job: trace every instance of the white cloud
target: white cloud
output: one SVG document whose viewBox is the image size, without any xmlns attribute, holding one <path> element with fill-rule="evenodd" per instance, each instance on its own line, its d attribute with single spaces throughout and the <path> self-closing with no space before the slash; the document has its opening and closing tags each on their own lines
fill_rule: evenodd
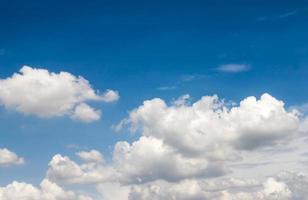
<svg viewBox="0 0 308 200">
<path fill-rule="evenodd" d="M 281 200 L 304 200 L 308 199 L 308 193 L 307 189 L 308 185 L 308 180 L 307 175 L 286 171 L 272 177 L 269 177 L 264 180 L 249 179 L 229 178 L 207 180 L 197 179 L 185 180 L 178 182 L 157 181 L 142 185 L 136 185 L 132 187 L 129 197 L 130 200 L 138 200 L 149 199 L 153 200 L 166 199 L 189 200 L 205 199 L 218 200 Z"/>
<path fill-rule="evenodd" d="M 176 90 L 178 88 L 175 86 L 160 86 L 162 87 L 158 87 L 157 90 L 164 91 Z"/>
<path fill-rule="evenodd" d="M 304 103 L 304 104 L 292 106 L 291 109 L 296 109 L 302 113 L 304 114 L 308 114 L 308 103 Z"/>
<path fill-rule="evenodd" d="M 142 200 L 146 199 L 157 200 L 197 200 L 201 199 L 220 200 L 291 200 L 308 199 L 308 180 L 305 174 L 301 174 L 290 172 L 284 172 L 277 175 L 277 170 L 292 169 L 298 169 L 300 158 L 307 146 L 302 137 L 306 131 L 301 124 L 306 124 L 306 118 L 301 117 L 298 111 L 286 110 L 283 102 L 268 94 L 264 94 L 258 99 L 254 97 L 248 97 L 244 99 L 237 105 L 226 104 L 216 96 L 205 96 L 195 102 L 189 102 L 189 95 L 184 95 L 169 105 L 159 98 L 145 101 L 142 105 L 130 112 L 129 117 L 121 123 L 129 125 L 132 131 L 140 131 L 141 135 L 138 139 L 130 143 L 126 141 L 120 141 L 115 144 L 111 161 L 105 161 L 103 156 L 98 150 L 80 151 L 76 153 L 80 162 L 75 161 L 68 157 L 58 154 L 53 157 L 49 163 L 45 179 L 39 188 L 23 183 L 16 182 L 0 189 L 0 198 L 4 195 L 30 194 L 22 199 L 18 196 L 4 196 L 3 198 L 20 200 L 46 200 L 62 200 L 78 199 L 78 193 L 63 190 L 64 185 L 81 185 L 86 184 L 88 188 L 92 186 L 96 189 L 97 194 L 90 190 L 95 200 Z M 294 148 L 294 145 L 302 150 L 286 151 L 286 149 Z M 240 167 L 246 164 L 251 166 L 244 169 Z M 269 173 L 260 173 L 260 169 Z M 12 191 L 8 188 L 17 188 Z"/>
<path fill-rule="evenodd" d="M 201 178 L 204 177 L 214 177 L 223 175 L 225 172 L 224 168 L 220 165 L 214 162 L 209 162 L 207 159 L 198 157 L 186 157 L 179 153 L 173 148 L 163 143 L 163 141 L 155 138 L 142 136 L 139 140 L 132 143 L 131 145 L 126 142 L 118 142 L 115 147 L 113 158 L 113 166 L 116 171 L 120 175 L 119 180 L 125 183 L 142 183 L 160 179 L 171 181 L 177 181 L 183 179 L 197 177 Z"/>
<path fill-rule="evenodd" d="M 185 95 L 168 105 L 161 99 L 157 98 L 146 101 L 140 106 L 132 111 L 122 123 L 129 125 L 132 131 L 140 131 L 142 135 L 135 141 L 131 143 L 124 141 L 117 142 L 113 150 L 112 161 L 106 164 L 101 153 L 95 150 L 78 152 L 77 155 L 83 162 L 79 164 L 67 157 L 59 155 L 54 156 L 50 163 L 46 178 L 58 184 L 95 184 L 98 192 L 103 196 L 99 199 L 108 200 L 113 198 L 109 190 L 116 190 L 118 200 L 159 199 L 196 200 L 201 199 L 221 200 L 232 199 L 257 199 L 261 200 L 282 199 L 305 199 L 306 192 L 298 184 L 305 186 L 306 179 L 283 178 L 276 176 L 277 170 L 272 169 L 280 165 L 279 170 L 290 167 L 294 168 L 293 164 L 279 164 L 279 161 L 295 163 L 299 157 L 295 157 L 292 161 L 288 158 L 293 154 L 270 154 L 269 151 L 276 151 L 278 147 L 287 146 L 293 141 L 302 148 L 305 144 L 297 142 L 303 132 L 301 128 L 304 118 L 300 117 L 298 111 L 284 109 L 284 103 L 267 94 L 263 94 L 260 98 L 248 97 L 241 101 L 237 106 L 225 103 L 216 96 L 205 96 L 193 103 L 188 101 L 190 95 Z M 260 177 L 255 177 L 252 166 L 243 170 L 236 168 L 236 164 L 246 164 L 252 163 L 269 172 L 268 174 L 257 173 Z M 269 174 L 275 176 L 264 179 Z M 259 165 L 263 160 L 266 165 Z M 252 177 L 244 178 L 249 173 Z M 285 159 L 281 158 L 286 155 Z"/>
<path fill-rule="evenodd" d="M 117 101 L 120 97 L 119 98 L 119 93 L 116 91 L 114 91 L 109 89 L 99 98 L 102 100 L 106 102 L 112 102 Z"/>
<path fill-rule="evenodd" d="M 117 92 L 112 90 L 108 90 L 103 94 L 101 95 L 94 91 L 88 81 L 81 76 L 77 77 L 67 72 L 54 73 L 44 69 L 39 69 L 25 66 L 20 69 L 20 71 L 5 79 L 0 79 L 0 103 L 9 109 L 13 109 L 19 112 L 29 115 L 33 115 L 44 118 L 49 117 L 57 117 L 67 115 L 80 120 L 88 122 L 98 120 L 101 113 L 84 103 L 87 101 L 101 101 L 110 102 L 118 100 L 119 96 Z"/>
<path fill-rule="evenodd" d="M 87 162 L 80 164 L 80 165 L 73 161 L 68 157 L 58 154 L 53 157 L 49 164 L 49 167 L 46 176 L 49 179 L 54 182 L 62 184 L 86 184 L 102 182 L 108 180 L 112 178 L 116 178 L 114 171 L 111 167 L 106 166 L 100 162 L 96 162 L 98 158 L 97 157 L 96 153 L 87 153 L 83 152 L 78 155 Z M 95 156 L 90 159 L 90 155 Z"/>
<path fill-rule="evenodd" d="M 149 182 L 141 183 L 120 184 L 118 181 L 103 181 L 98 183 L 96 187 L 97 191 L 102 196 L 97 198 L 97 200 L 110 200 L 114 199 L 121 200 L 142 200 L 147 199 L 156 200 L 165 199 L 188 200 L 210 199 L 211 200 L 275 200 L 279 199 L 286 200 L 300 200 L 308 199 L 308 191 L 307 193 L 308 181 L 307 176 L 303 174 L 285 171 L 277 175 L 261 180 L 255 179 L 233 178 L 205 179 L 198 177 L 190 179 L 186 179 L 175 181 L 169 181 L 158 179 Z M 141 163 L 136 163 L 137 165 Z"/>
<path fill-rule="evenodd" d="M 19 157 L 17 154 L 5 148 L 4 149 L 0 149 L 0 167 L 3 166 L 16 165 L 23 164 L 24 162 L 24 158 Z"/>
<path fill-rule="evenodd" d="M 265 16 L 259 17 L 258 16 L 257 21 L 275 21 L 284 19 L 298 14 L 298 11 L 296 10 L 292 11 L 291 11 L 283 13 L 279 15 Z"/>
<path fill-rule="evenodd" d="M 214 200 L 278 200 L 276 199 L 287 200 L 295 199 L 293 193 L 285 182 L 279 181 L 276 178 L 270 177 L 262 183 L 256 180 L 234 179 L 221 179 L 213 181 L 211 180 L 207 181 L 203 180 L 185 180 L 180 182 L 174 183 L 162 181 L 157 181 L 149 184 L 133 186 L 130 192 L 129 200 L 139 200 L 148 199 L 155 200 L 166 199 L 189 200 L 209 199 Z M 305 190 L 301 190 L 306 193 Z"/>
<path fill-rule="evenodd" d="M 116 182 L 105 182 L 107 183 L 102 183 L 98 184 L 96 188 L 101 197 L 102 198 L 97 198 L 100 200 L 128 200 L 131 187 L 129 186 L 123 186 Z"/>
<path fill-rule="evenodd" d="M 165 143 L 169 144 L 184 155 L 194 155 L 203 154 L 204 156 L 223 160 L 235 158 L 234 151 L 243 150 L 251 150 L 265 146 L 275 145 L 279 143 L 286 142 L 297 133 L 300 119 L 298 117 L 296 112 L 291 111 L 289 112 L 284 109 L 284 103 L 267 94 L 263 94 L 259 100 L 254 97 L 248 97 L 240 102 L 240 105 L 229 108 L 224 105 L 223 101 L 220 101 L 217 96 L 205 96 L 191 105 L 183 104 L 180 107 L 177 103 L 169 106 L 161 99 L 157 98 L 145 101 L 143 105 L 134 110 L 130 113 L 129 118 L 125 119 L 121 124 L 130 124 L 132 131 L 140 130 L 143 136 L 151 136 L 160 139 Z"/>
<path fill-rule="evenodd" d="M 15 181 L 8 185 L 4 187 L 0 187 L 0 199 L 3 200 L 91 200 L 93 199 L 89 197 L 84 195 L 78 195 L 71 191 L 65 191 L 65 190 L 54 183 L 50 182 L 50 181 L 45 179 L 41 183 L 39 188 L 34 187 L 33 185 L 22 182 L 17 182 Z"/>
<path fill-rule="evenodd" d="M 250 69 L 250 66 L 245 64 L 224 64 L 226 65 L 222 65 L 217 68 L 217 70 L 222 71 L 220 72 L 236 73 L 240 72 L 247 71 Z"/>
<path fill-rule="evenodd" d="M 72 119 L 79 120 L 85 122 L 90 122 L 95 121 L 100 119 L 101 115 L 101 111 L 99 110 L 95 110 L 91 107 L 88 105 L 84 103 L 80 103 L 82 104 L 77 105 L 74 110 L 73 114 L 71 116 Z"/>
<path fill-rule="evenodd" d="M 88 162 L 100 163 L 104 161 L 103 156 L 99 151 L 95 150 L 90 150 L 92 151 L 83 151 L 77 152 L 77 154 L 83 161 Z"/>
<path fill-rule="evenodd" d="M 190 98 L 190 95 L 188 94 L 187 94 L 180 96 L 180 97 L 172 102 L 173 105 L 178 106 L 182 106 L 187 105 Z"/>
<path fill-rule="evenodd" d="M 54 182 L 64 184 L 81 184 L 96 183 L 110 181 L 115 181 L 124 184 L 139 184 L 159 179 L 162 179 L 170 181 L 177 181 L 182 179 L 198 177 L 211 177 L 220 176 L 225 173 L 225 169 L 219 164 L 214 162 L 210 163 L 206 159 L 200 158 L 193 158 L 185 157 L 177 152 L 171 147 L 163 144 L 161 140 L 150 137 L 141 137 L 139 140 L 130 144 L 126 142 L 118 142 L 115 146 L 112 163 L 108 165 L 103 162 L 103 157 L 98 151 L 94 150 L 87 152 L 78 152 L 77 155 L 85 162 L 81 164 L 78 164 L 65 156 L 55 155 L 50 162 L 46 177 Z"/>
</svg>

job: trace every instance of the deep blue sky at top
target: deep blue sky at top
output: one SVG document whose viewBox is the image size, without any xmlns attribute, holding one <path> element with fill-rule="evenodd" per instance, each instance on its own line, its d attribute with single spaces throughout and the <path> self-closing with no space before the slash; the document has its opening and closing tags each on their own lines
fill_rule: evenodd
<svg viewBox="0 0 308 200">
<path fill-rule="evenodd" d="M 64 1 L 11 1 L 1 1 L 0 24 L 1 28 L 0 37 L 0 47 L 4 53 L 0 60 L 1 76 L 8 75 L 20 68 L 23 64 L 46 67 L 52 71 L 66 70 L 76 74 L 80 74 L 89 79 L 95 86 L 97 82 L 102 82 L 102 86 L 119 88 L 122 94 L 134 96 L 138 93 L 146 93 L 138 96 L 144 97 L 154 92 L 150 89 L 165 85 L 173 85 L 179 75 L 196 74 L 209 75 L 215 79 L 215 83 L 200 84 L 198 92 L 207 93 L 217 93 L 228 97 L 238 90 L 244 84 L 250 92 L 245 92 L 245 88 L 241 88 L 243 93 L 252 93 L 272 90 L 279 95 L 300 95 L 304 98 L 299 83 L 303 83 L 305 77 L 300 77 L 307 63 L 307 26 L 308 12 L 307 2 L 303 1 L 176 1 Z M 227 63 L 246 63 L 252 66 L 252 71 L 237 77 L 219 77 L 211 70 L 219 65 Z M 287 89 L 293 81 L 299 88 Z M 295 13 L 287 17 L 280 17 L 288 13 Z"/>
<path fill-rule="evenodd" d="M 42 67 L 54 72 L 67 71 L 75 75 L 82 75 L 97 89 L 103 90 L 107 88 L 118 90 L 121 96 L 120 101 L 113 105 L 99 105 L 103 110 L 103 121 L 88 125 L 81 124 L 65 119 L 45 120 L 27 117 L 1 109 L 0 146 L 12 148 L 31 161 L 26 168 L 12 169 L 15 173 L 35 180 L 40 178 L 32 177 L 38 172 L 43 172 L 50 157 L 56 152 L 71 153 L 65 148 L 66 144 L 75 143 L 108 152 L 113 143 L 121 138 L 132 136 L 113 134 L 109 127 L 126 116 L 127 111 L 141 104 L 143 100 L 160 96 L 168 101 L 188 92 L 195 100 L 204 95 L 217 94 L 224 98 L 237 101 L 249 95 L 259 95 L 266 91 L 290 105 L 308 102 L 307 86 L 308 82 L 308 3 L 304 0 L 292 1 L 237 1 L 233 0 L 203 1 L 50 1 L 22 1 L 0 0 L 0 78 L 4 78 L 19 70 L 22 65 L 28 65 L 34 67 Z M 215 68 L 221 65 L 231 63 L 247 64 L 251 66 L 250 71 L 234 74 L 218 72 Z M 165 86 L 176 88 L 172 90 L 164 91 L 156 89 Z M 8 175 L 2 181 L 9 181 L 13 177 Z"/>
</svg>

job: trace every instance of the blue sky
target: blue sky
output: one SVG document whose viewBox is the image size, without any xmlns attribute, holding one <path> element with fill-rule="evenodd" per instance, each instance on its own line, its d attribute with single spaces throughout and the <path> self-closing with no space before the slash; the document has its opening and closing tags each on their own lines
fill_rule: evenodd
<svg viewBox="0 0 308 200">
<path fill-rule="evenodd" d="M 67 117 L 45 118 L 23 114 L 1 106 L 0 111 L 0 147 L 10 149 L 26 159 L 25 165 L 0 168 L 0 184 L 5 185 L 15 180 L 38 184 L 46 174 L 47 164 L 54 154 L 60 153 L 75 158 L 75 151 L 96 149 L 102 152 L 106 158 L 110 161 L 114 144 L 121 140 L 131 142 L 139 138 L 139 133 L 132 134 L 126 129 L 117 134 L 111 127 L 128 116 L 129 111 L 141 105 L 143 101 L 157 97 L 170 102 L 185 94 L 190 94 L 192 101 L 197 101 L 203 96 L 216 94 L 221 98 L 236 102 L 240 101 L 248 96 L 259 96 L 265 92 L 285 102 L 286 107 L 304 105 L 308 100 L 307 88 L 308 82 L 308 31 L 307 22 L 308 4 L 304 1 L 188 1 L 175 2 L 171 1 L 131 1 L 127 2 L 105 1 L 48 1 L 2 1 L 0 13 L 0 78 L 5 79 L 16 73 L 25 65 L 58 73 L 62 71 L 86 78 L 95 90 L 113 89 L 119 92 L 121 98 L 114 103 L 93 102 L 89 104 L 102 111 L 102 118 L 92 123 L 82 123 L 72 120 Z M 68 147 L 68 145 L 78 145 L 77 149 Z"/>
<path fill-rule="evenodd" d="M 127 87 L 148 86 L 137 88 L 144 95 L 142 99 L 156 94 L 150 90 L 160 86 L 172 85 L 178 80 L 180 76 L 194 74 L 209 75 L 211 85 L 205 88 L 206 80 L 202 80 L 200 89 L 194 88 L 196 94 L 215 93 L 232 98 L 240 96 L 232 88 L 236 90 L 245 81 L 249 80 L 251 88 L 247 88 L 250 94 L 267 90 L 281 96 L 297 96 L 291 102 L 306 101 L 300 85 L 305 85 L 305 71 L 307 47 L 305 45 L 307 30 L 305 26 L 307 18 L 307 9 L 302 1 L 289 3 L 263 2 L 218 1 L 214 3 L 209 2 L 173 3 L 148 3 L 132 2 L 128 3 L 94 2 L 89 3 L 73 2 L 60 3 L 52 1 L 43 3 L 29 2 L 27 4 L 7 3 L 1 14 L 1 45 L 2 53 L 1 57 L 2 77 L 6 77 L 19 69 L 21 65 L 40 66 L 56 71 L 62 70 L 81 75 L 90 79 L 92 84 L 99 88 L 103 82 L 103 87 L 114 87 L 121 91 L 122 95 L 131 94 Z M 250 64 L 252 68 L 249 73 L 233 76 L 218 74 L 214 69 L 220 65 L 230 63 Z M 191 83 L 179 88 L 183 91 L 172 91 L 178 94 L 189 91 Z M 290 84 L 299 86 L 288 90 Z M 244 87 L 241 91 L 246 92 Z"/>
</svg>

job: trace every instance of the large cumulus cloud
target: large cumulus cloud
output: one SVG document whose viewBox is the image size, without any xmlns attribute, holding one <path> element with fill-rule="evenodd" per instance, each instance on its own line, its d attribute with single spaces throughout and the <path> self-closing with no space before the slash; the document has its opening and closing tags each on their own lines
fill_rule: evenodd
<svg viewBox="0 0 308 200">
<path fill-rule="evenodd" d="M 300 120 L 296 111 L 287 111 L 284 107 L 284 103 L 267 94 L 263 94 L 259 100 L 254 97 L 248 97 L 241 101 L 239 105 L 231 107 L 227 105 L 216 96 L 205 96 L 191 105 L 186 102 L 179 103 L 169 105 L 161 99 L 157 98 L 145 101 L 141 106 L 131 112 L 128 118 L 123 121 L 120 125 L 127 124 L 131 125 L 131 130 L 135 131 L 139 129 L 142 135 L 154 137 L 162 140 L 166 143 L 174 147 L 183 154 L 204 154 L 208 157 L 213 157 L 225 159 L 231 156 L 232 150 L 250 150 L 269 145 L 274 145 L 286 141 L 294 136 L 298 130 Z"/>
</svg>

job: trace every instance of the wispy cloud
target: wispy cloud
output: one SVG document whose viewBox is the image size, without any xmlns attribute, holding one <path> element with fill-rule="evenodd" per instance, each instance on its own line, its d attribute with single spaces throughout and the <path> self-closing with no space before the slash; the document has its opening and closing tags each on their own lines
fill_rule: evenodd
<svg viewBox="0 0 308 200">
<path fill-rule="evenodd" d="M 269 165 L 273 163 L 269 162 L 252 162 L 250 163 L 246 163 L 234 164 L 230 165 L 231 167 L 238 168 L 252 168 L 260 166 Z"/>
<path fill-rule="evenodd" d="M 82 148 L 80 145 L 76 144 L 67 144 L 65 147 L 69 149 L 78 149 L 78 150 Z"/>
<path fill-rule="evenodd" d="M 180 77 L 180 81 L 178 82 L 189 82 L 195 80 L 202 79 L 206 77 L 206 75 L 202 74 L 187 74 L 185 75 L 184 75 Z"/>
<path fill-rule="evenodd" d="M 173 84 L 175 85 L 168 85 L 157 87 L 156 89 L 160 91 L 169 91 L 179 89 L 183 84 L 197 80 L 199 80 L 207 77 L 207 75 L 203 74 L 185 74 L 180 76 L 179 76 L 177 81 Z"/>
<path fill-rule="evenodd" d="M 290 16 L 292 16 L 297 14 L 297 11 L 291 11 L 293 12 L 289 12 L 279 15 L 278 17 L 281 19 L 286 18 Z"/>
<path fill-rule="evenodd" d="M 175 86 L 160 86 L 162 87 L 158 87 L 157 90 L 164 91 L 175 90 L 178 88 Z"/>
<path fill-rule="evenodd" d="M 183 75 L 180 79 L 181 82 L 188 82 L 194 80 L 196 77 L 196 75 L 188 74 L 187 75 Z"/>
<path fill-rule="evenodd" d="M 303 103 L 305 104 L 291 106 L 290 109 L 295 109 L 299 111 L 303 114 L 307 114 L 308 112 L 308 101 L 307 103 Z"/>
<path fill-rule="evenodd" d="M 226 65 L 222 65 L 217 68 L 218 71 L 229 73 L 237 73 L 247 71 L 250 69 L 250 65 L 244 64 L 224 64 Z"/>
<path fill-rule="evenodd" d="M 265 16 L 264 16 L 257 18 L 257 21 L 265 21 L 269 20 L 272 21 L 284 19 L 295 15 L 299 12 L 297 11 L 288 11 L 290 12 L 286 12 L 279 15 Z"/>
</svg>

